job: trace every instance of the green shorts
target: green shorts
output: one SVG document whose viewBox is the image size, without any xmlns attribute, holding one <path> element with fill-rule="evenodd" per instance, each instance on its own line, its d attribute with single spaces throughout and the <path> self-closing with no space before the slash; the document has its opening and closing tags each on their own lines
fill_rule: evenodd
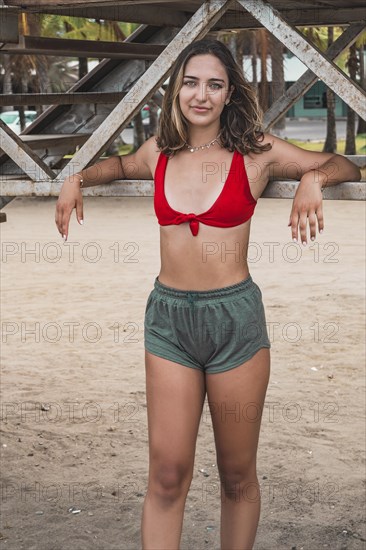
<svg viewBox="0 0 366 550">
<path fill-rule="evenodd" d="M 234 285 L 206 291 L 186 291 L 169 287 L 161 283 L 156 276 L 153 289 L 149 294 L 145 311 L 144 326 L 144 339 L 145 349 L 153 354 L 188 367 L 198 369 L 206 373 L 218 373 L 237 367 L 249 359 L 261 348 L 271 348 L 268 336 L 261 291 L 250 275 L 246 279 Z"/>
</svg>

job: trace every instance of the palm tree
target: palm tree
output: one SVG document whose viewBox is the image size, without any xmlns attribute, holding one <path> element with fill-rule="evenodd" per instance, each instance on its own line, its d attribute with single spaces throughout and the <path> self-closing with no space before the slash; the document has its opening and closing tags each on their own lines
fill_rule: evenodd
<svg viewBox="0 0 366 550">
<path fill-rule="evenodd" d="M 270 43 L 272 71 L 271 86 L 271 102 L 274 102 L 285 93 L 284 64 L 283 54 L 284 50 L 284 45 L 272 34 L 270 34 L 269 43 Z M 274 133 L 281 135 L 286 126 L 285 115 L 283 115 L 273 126 Z"/>
<path fill-rule="evenodd" d="M 359 58 L 360 81 L 360 85 L 362 89 L 366 91 L 366 77 L 364 61 L 364 48 L 366 40 L 366 33 L 363 34 L 356 43 L 356 47 L 358 48 Z M 366 133 L 366 121 L 359 116 L 358 119 L 357 131 L 357 135 L 361 134 Z"/>
<path fill-rule="evenodd" d="M 347 104 L 347 116 L 346 135 L 345 150 L 345 154 L 352 155 L 356 154 L 355 129 L 355 113 L 353 109 Z M 357 52 L 356 45 L 354 42 L 349 49 L 349 57 L 347 62 L 347 66 L 349 71 L 350 79 L 356 82 L 356 77 L 358 70 L 359 66 L 359 62 L 357 56 Z"/>
<path fill-rule="evenodd" d="M 261 79 L 258 88 L 260 105 L 264 112 L 268 109 L 269 105 L 268 90 L 267 67 L 268 41 L 268 30 L 262 28 L 257 31 L 256 35 L 259 42 L 259 47 L 261 62 Z"/>
</svg>

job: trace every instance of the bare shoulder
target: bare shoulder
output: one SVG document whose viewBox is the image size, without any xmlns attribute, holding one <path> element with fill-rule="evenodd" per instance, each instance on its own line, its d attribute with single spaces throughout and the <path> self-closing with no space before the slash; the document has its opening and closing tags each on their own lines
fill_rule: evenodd
<svg viewBox="0 0 366 550">
<path fill-rule="evenodd" d="M 133 153 L 127 155 L 123 155 L 120 157 L 126 179 L 137 179 L 148 180 L 153 179 L 158 154 L 159 154 L 158 148 L 156 142 L 156 136 L 153 136 L 148 139 Z"/>
</svg>

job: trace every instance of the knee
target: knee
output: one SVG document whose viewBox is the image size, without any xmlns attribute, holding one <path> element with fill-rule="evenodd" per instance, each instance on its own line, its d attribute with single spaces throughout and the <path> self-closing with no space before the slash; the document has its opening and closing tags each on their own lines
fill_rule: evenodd
<svg viewBox="0 0 366 550">
<path fill-rule="evenodd" d="M 187 493 L 192 480 L 192 468 L 186 465 L 178 463 L 171 463 L 164 462 L 153 466 L 150 477 L 150 487 L 156 495 L 164 500 L 172 501 L 176 500 Z"/>
<path fill-rule="evenodd" d="M 259 487 L 255 463 L 245 465 L 229 466 L 222 466 L 219 470 L 222 494 L 228 499 L 237 502 L 245 500 L 253 502 L 259 500 Z"/>
</svg>

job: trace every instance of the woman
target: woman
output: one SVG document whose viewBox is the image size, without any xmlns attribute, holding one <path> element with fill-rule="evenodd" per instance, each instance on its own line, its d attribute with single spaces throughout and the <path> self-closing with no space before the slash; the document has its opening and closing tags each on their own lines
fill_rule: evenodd
<svg viewBox="0 0 366 550">
<path fill-rule="evenodd" d="M 227 550 L 253 548 L 260 512 L 260 495 L 256 469 L 256 458 L 262 412 L 270 373 L 270 349 L 261 292 L 248 271 L 247 256 L 251 218 L 270 177 L 300 179 L 289 219 L 292 237 L 306 245 L 308 219 L 311 241 L 323 230 L 322 187 L 340 182 L 360 179 L 359 169 L 342 156 L 305 151 L 272 135 L 261 133 L 261 114 L 255 94 L 227 48 L 220 41 L 204 39 L 193 43 L 182 51 L 174 64 L 165 96 L 157 135 L 149 139 L 133 154 L 121 157 L 112 157 L 69 178 L 64 183 L 57 203 L 56 224 L 61 234 L 67 239 L 70 214 L 75 207 L 78 221 L 82 223 L 83 211 L 80 187 L 104 184 L 114 179 L 155 179 L 154 207 L 160 224 L 161 252 L 161 268 L 148 298 L 145 314 L 145 354 L 149 441 L 149 481 L 142 514 L 142 545 L 144 549 L 179 549 L 185 502 L 192 478 L 197 433 L 206 392 L 212 419 L 221 487 L 221 548 Z"/>
</svg>

